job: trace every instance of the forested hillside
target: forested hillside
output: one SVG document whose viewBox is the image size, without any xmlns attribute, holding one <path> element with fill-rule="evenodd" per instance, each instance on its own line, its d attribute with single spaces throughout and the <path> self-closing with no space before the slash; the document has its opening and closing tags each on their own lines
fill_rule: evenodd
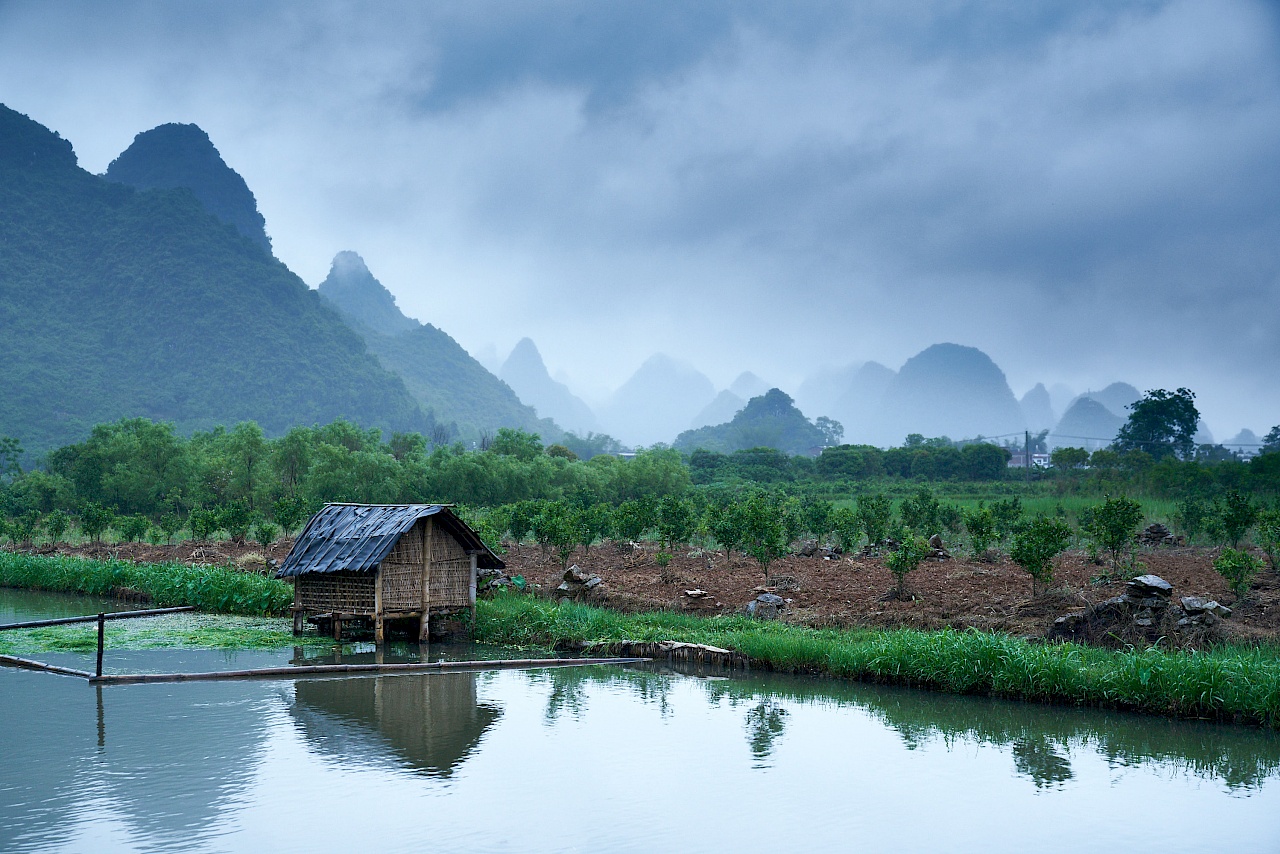
<svg viewBox="0 0 1280 854">
<path fill-rule="evenodd" d="M 18 438 L 31 453 L 84 438 L 96 423 L 137 416 L 173 422 L 180 432 L 252 419 L 273 435 L 294 426 L 347 418 L 360 424 L 394 430 L 430 430 L 433 423 L 397 378 L 382 368 L 355 332 L 294 274 L 251 241 L 207 212 L 189 190 L 138 190 L 80 170 L 70 143 L 26 117 L 0 105 L 0 390 L 0 434 Z"/>
</svg>

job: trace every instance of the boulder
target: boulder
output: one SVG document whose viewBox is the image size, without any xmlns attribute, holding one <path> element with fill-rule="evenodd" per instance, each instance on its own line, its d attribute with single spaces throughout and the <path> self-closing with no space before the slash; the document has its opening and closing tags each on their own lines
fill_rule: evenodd
<svg viewBox="0 0 1280 854">
<path fill-rule="evenodd" d="M 1209 613 L 1216 617 L 1225 619 L 1231 615 L 1231 609 L 1218 603 L 1214 600 L 1208 600 L 1201 597 L 1190 596 L 1182 597 L 1180 601 L 1183 609 L 1189 616 L 1193 617 L 1198 614 Z"/>
<path fill-rule="evenodd" d="M 565 572 L 563 577 L 566 582 L 585 584 L 589 581 L 591 575 L 580 568 L 576 564 L 569 567 Z"/>
<path fill-rule="evenodd" d="M 771 593 L 761 593 L 745 607 L 745 613 L 758 619 L 776 619 L 785 607 L 785 600 L 781 597 Z"/>
<path fill-rule="evenodd" d="M 1160 596 L 1167 599 L 1171 596 L 1173 589 L 1171 584 L 1158 576 L 1149 574 L 1136 577 L 1128 582 L 1127 586 L 1129 594 L 1139 598 L 1146 598 L 1152 596 Z"/>
<path fill-rule="evenodd" d="M 929 538 L 928 543 L 930 547 L 936 551 L 944 551 L 945 547 L 942 539 L 939 534 L 934 534 Z"/>
<path fill-rule="evenodd" d="M 598 575 L 591 575 L 585 583 L 585 588 L 588 590 L 592 590 L 604 582 Z"/>
</svg>

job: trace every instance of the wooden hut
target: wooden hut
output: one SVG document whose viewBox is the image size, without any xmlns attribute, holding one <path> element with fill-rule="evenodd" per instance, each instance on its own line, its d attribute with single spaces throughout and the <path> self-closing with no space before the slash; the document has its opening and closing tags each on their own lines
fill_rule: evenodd
<svg viewBox="0 0 1280 854">
<path fill-rule="evenodd" d="M 294 579 L 294 632 L 300 633 L 308 617 L 331 621 L 335 638 L 340 640 L 343 620 L 371 619 L 377 643 L 384 642 L 386 620 L 417 619 L 419 639 L 427 640 L 432 615 L 454 615 L 474 609 L 478 567 L 501 569 L 505 565 L 483 542 L 478 535 L 446 505 L 386 505 L 328 504 L 309 521 L 277 573 L 277 577 Z"/>
</svg>

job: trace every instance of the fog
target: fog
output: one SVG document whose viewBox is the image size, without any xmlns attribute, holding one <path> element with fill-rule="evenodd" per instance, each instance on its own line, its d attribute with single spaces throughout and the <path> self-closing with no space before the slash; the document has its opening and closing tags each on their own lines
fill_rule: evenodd
<svg viewBox="0 0 1280 854">
<path fill-rule="evenodd" d="M 287 3 L 0 3 L 0 100 L 71 139 L 84 167 L 98 173 L 142 131 L 168 121 L 198 123 L 257 196 L 277 256 L 314 287 L 338 250 L 357 250 L 407 314 L 445 329 L 474 354 L 499 363 L 522 337 L 532 337 L 551 372 L 589 402 L 605 400 L 656 352 L 696 366 L 721 390 L 747 369 L 792 392 L 814 372 L 875 360 L 897 371 L 910 356 L 939 341 L 978 347 L 999 364 L 1018 398 L 1038 382 L 1080 391 L 1122 380 L 1140 388 L 1190 386 L 1217 438 L 1280 423 L 1280 18 L 1273 4 L 1244 2 L 1071 2 L 1034 4 L 657 2 Z"/>
</svg>

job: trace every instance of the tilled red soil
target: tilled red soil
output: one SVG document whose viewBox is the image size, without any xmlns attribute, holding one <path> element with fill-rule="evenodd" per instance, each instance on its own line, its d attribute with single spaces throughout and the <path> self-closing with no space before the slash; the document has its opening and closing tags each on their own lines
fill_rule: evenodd
<svg viewBox="0 0 1280 854">
<path fill-rule="evenodd" d="M 665 571 L 655 563 L 656 547 L 607 544 L 576 552 L 569 561 L 605 581 L 590 593 L 589 601 L 628 612 L 662 609 L 710 615 L 741 612 L 747 602 L 766 589 L 789 600 L 782 619 L 805 625 L 851 627 L 977 628 L 1029 636 L 1044 636 L 1057 616 L 1124 592 L 1123 580 L 1107 583 L 1092 581 L 1107 570 L 1080 553 L 1067 553 L 1057 560 L 1051 591 L 1033 600 L 1030 576 L 1004 557 L 986 563 L 961 557 L 927 561 L 907 577 L 908 599 L 887 598 L 896 583 L 880 556 L 788 556 L 770 565 L 771 586 L 766 588 L 764 573 L 756 562 L 737 553 L 727 562 L 723 552 L 677 551 Z M 1228 635 L 1241 639 L 1280 639 L 1280 575 L 1265 568 L 1246 599 L 1238 602 L 1212 564 L 1216 549 L 1163 547 L 1139 552 L 1140 567 L 1123 578 L 1145 572 L 1159 575 L 1174 585 L 1174 598 L 1193 595 L 1214 599 L 1236 611 L 1223 625 Z M 38 552 L 149 562 L 173 561 L 215 565 L 240 563 L 247 571 L 269 572 L 254 556 L 282 562 L 293 543 L 285 538 L 269 548 L 226 541 L 184 542 L 173 546 L 141 544 L 88 544 L 77 547 L 40 548 Z M 544 595 L 552 595 L 563 578 L 560 563 L 537 546 L 508 544 L 504 557 L 509 575 L 521 574 Z M 706 591 L 701 598 L 685 594 L 695 590 Z"/>
<path fill-rule="evenodd" d="M 1033 600 L 1031 577 L 1005 557 L 985 563 L 957 557 L 928 561 L 906 577 L 909 598 L 900 601 L 886 596 L 896 585 L 881 556 L 789 556 L 770 565 L 771 590 L 789 600 L 784 620 L 818 626 L 910 627 L 927 629 L 972 627 L 1032 636 L 1044 636 L 1057 616 L 1122 593 L 1126 578 L 1145 572 L 1159 575 L 1174 585 L 1174 598 L 1193 595 L 1215 599 L 1236 611 L 1223 625 L 1229 635 L 1241 638 L 1280 638 L 1280 576 L 1267 568 L 1243 603 L 1238 601 L 1212 566 L 1215 550 L 1196 548 L 1163 548 L 1139 554 L 1140 567 L 1111 584 L 1091 581 L 1106 570 L 1078 552 L 1059 557 L 1050 591 Z M 570 562 L 605 581 L 591 593 L 591 600 L 629 612 L 659 608 L 705 614 L 738 612 L 766 586 L 764 573 L 755 561 L 736 554 L 727 562 L 723 552 L 677 553 L 665 571 L 655 563 L 653 551 L 606 545 L 575 553 Z M 536 546 L 511 547 L 505 558 L 509 574 L 520 574 L 550 594 L 562 579 L 560 564 Z M 702 589 L 708 595 L 694 598 L 684 592 Z"/>
</svg>

